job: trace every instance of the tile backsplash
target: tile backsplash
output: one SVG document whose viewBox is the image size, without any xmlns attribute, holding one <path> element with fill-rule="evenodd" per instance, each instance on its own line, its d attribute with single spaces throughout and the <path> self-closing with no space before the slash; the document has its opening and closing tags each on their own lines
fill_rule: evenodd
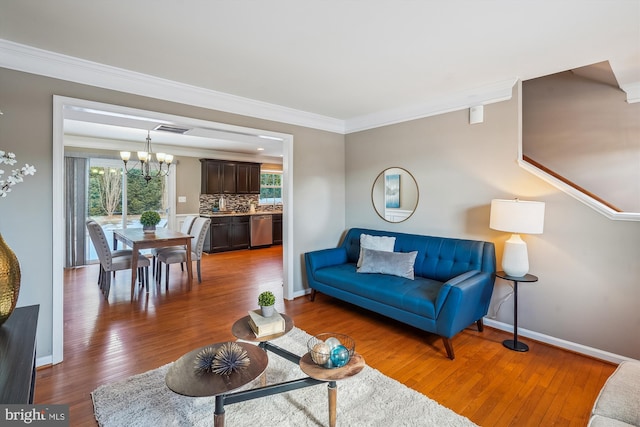
<svg viewBox="0 0 640 427">
<path fill-rule="evenodd" d="M 212 212 L 214 207 L 222 196 L 224 196 L 227 211 L 248 212 L 250 204 L 254 202 L 257 211 L 282 212 L 282 205 L 259 205 L 259 194 L 200 194 L 199 201 L 199 213 L 204 214 Z"/>
</svg>

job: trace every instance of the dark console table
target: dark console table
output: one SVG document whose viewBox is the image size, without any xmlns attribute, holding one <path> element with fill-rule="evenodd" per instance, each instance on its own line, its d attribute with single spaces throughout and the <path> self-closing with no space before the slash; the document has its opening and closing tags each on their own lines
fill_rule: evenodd
<svg viewBox="0 0 640 427">
<path fill-rule="evenodd" d="M 9 318 L 0 328 L 0 404 L 33 404 L 36 373 L 35 369 L 36 361 L 36 333 L 39 305 L 16 308 Z"/>
</svg>

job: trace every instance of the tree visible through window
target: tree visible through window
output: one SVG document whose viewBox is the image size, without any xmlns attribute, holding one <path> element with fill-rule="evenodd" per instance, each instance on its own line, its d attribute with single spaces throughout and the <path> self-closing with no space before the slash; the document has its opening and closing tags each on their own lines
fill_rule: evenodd
<svg viewBox="0 0 640 427">
<path fill-rule="evenodd" d="M 260 204 L 282 204 L 282 173 L 278 172 L 266 172 L 261 174 Z"/>
<path fill-rule="evenodd" d="M 116 212 L 120 214 L 122 207 L 122 201 L 121 197 L 122 187 L 122 170 L 108 167 L 91 167 L 89 177 L 89 216 L 102 216 L 106 215 L 112 217 Z"/>
<path fill-rule="evenodd" d="M 89 182 L 89 216 L 105 216 L 122 215 L 122 169 L 117 169 L 110 167 L 93 167 L 90 169 Z M 142 176 L 140 170 L 134 170 L 128 173 L 127 186 L 127 215 L 139 215 L 146 210 L 152 210 L 163 213 L 164 179 L 154 179 L 147 183 Z"/>
</svg>

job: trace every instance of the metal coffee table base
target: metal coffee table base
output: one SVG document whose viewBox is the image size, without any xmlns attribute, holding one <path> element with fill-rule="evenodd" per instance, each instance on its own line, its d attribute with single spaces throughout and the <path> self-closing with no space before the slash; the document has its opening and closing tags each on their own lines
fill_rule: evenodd
<svg viewBox="0 0 640 427">
<path fill-rule="evenodd" d="M 287 333 L 293 328 L 293 321 L 283 313 L 285 320 L 285 331 L 264 338 L 256 338 L 247 323 L 249 316 L 236 321 L 232 328 L 233 335 L 242 340 L 258 342 L 258 345 L 237 342 L 248 354 L 252 362 L 248 367 L 227 377 L 216 375 L 199 375 L 195 373 L 194 366 L 195 358 L 205 347 L 191 351 L 180 358 L 168 370 L 165 381 L 169 389 L 179 394 L 194 397 L 215 396 L 214 426 L 223 427 L 225 422 L 225 406 L 232 404 L 291 391 L 324 383 L 328 383 L 329 426 L 335 427 L 337 415 L 336 411 L 337 401 L 337 381 L 355 375 L 365 367 L 364 357 L 355 352 L 346 366 L 334 369 L 324 369 L 314 364 L 308 352 L 301 357 L 265 340 L 274 339 Z M 307 377 L 271 385 L 266 385 L 266 370 L 268 362 L 267 350 L 293 363 L 298 364 Z M 259 377 L 261 377 L 261 387 L 233 392 Z M 219 343 L 210 345 L 215 348 L 224 344 Z"/>
<path fill-rule="evenodd" d="M 223 427 L 224 423 L 225 405 L 236 403 L 286 392 L 324 383 L 328 383 L 329 421 L 330 427 L 335 427 L 337 416 L 336 405 L 337 407 L 337 384 L 335 380 L 318 379 L 310 377 L 307 377 L 276 384 L 238 392 L 216 395 L 215 400 L 214 423 L 214 427 Z M 364 366 L 364 360 L 360 355 L 356 354 L 344 368 L 339 368 L 335 370 L 325 370 L 328 371 L 333 371 L 337 379 L 353 375 L 361 370 Z M 270 351 L 294 363 L 304 366 L 304 358 L 296 355 L 290 352 L 268 342 L 262 342 L 258 345 L 266 351 Z M 338 372 L 343 369 L 344 375 Z"/>
</svg>

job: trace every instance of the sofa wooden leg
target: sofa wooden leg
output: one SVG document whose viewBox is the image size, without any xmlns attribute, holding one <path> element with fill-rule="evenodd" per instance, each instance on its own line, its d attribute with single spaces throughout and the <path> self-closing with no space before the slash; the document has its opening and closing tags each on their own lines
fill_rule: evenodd
<svg viewBox="0 0 640 427">
<path fill-rule="evenodd" d="M 484 330 L 483 319 L 481 318 L 477 320 L 476 324 L 479 332 L 483 332 Z"/>
<path fill-rule="evenodd" d="M 316 294 L 316 290 L 314 289 L 312 289 L 310 295 L 310 300 L 312 303 L 315 299 Z"/>
<path fill-rule="evenodd" d="M 451 339 L 444 337 L 442 337 L 443 342 L 449 359 L 454 360 L 455 357 Z"/>
</svg>

